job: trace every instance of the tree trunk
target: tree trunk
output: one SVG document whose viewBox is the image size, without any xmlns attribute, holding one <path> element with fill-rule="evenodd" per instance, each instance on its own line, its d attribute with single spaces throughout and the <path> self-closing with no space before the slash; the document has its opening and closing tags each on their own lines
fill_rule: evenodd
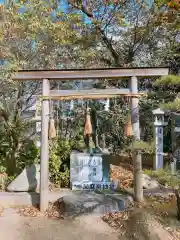
<svg viewBox="0 0 180 240">
<path fill-rule="evenodd" d="M 7 163 L 7 172 L 9 176 L 13 176 L 16 172 L 17 173 L 16 159 L 16 155 L 19 150 L 19 142 L 17 140 L 13 139 L 12 141 L 13 141 L 11 145 L 11 154 L 10 152 L 9 157 Z"/>
<path fill-rule="evenodd" d="M 15 152 L 13 149 L 12 152 L 10 155 L 10 157 L 7 164 L 7 172 L 8 176 L 13 176 L 16 172 L 16 163 Z"/>
<path fill-rule="evenodd" d="M 17 172 L 16 159 L 17 152 L 19 151 L 19 133 L 16 132 L 16 127 L 18 130 L 19 126 L 19 122 L 20 116 L 22 109 L 22 102 L 21 98 L 23 95 L 23 84 L 20 84 L 19 86 L 19 90 L 17 96 L 17 102 L 15 108 L 13 119 L 13 121 L 14 129 L 10 130 L 9 134 L 10 142 L 11 153 L 9 154 L 9 158 L 7 162 L 7 171 L 8 175 L 12 176 L 13 175 Z"/>
</svg>

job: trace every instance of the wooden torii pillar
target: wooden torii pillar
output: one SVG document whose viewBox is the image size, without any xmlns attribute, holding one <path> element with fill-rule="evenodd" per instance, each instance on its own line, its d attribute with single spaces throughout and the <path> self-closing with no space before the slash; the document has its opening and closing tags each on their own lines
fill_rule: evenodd
<svg viewBox="0 0 180 240">
<path fill-rule="evenodd" d="M 48 190 L 49 184 L 48 185 L 49 179 L 49 145 L 48 141 L 49 117 L 50 112 L 49 109 L 49 99 L 42 99 L 41 112 L 41 139 L 40 158 L 40 210 L 41 212 L 45 212 L 48 207 L 48 203 L 49 201 L 48 197 L 49 189 Z M 50 81 L 47 79 L 43 79 L 42 82 L 42 96 L 49 96 L 50 90 Z"/>
<path fill-rule="evenodd" d="M 143 200 L 143 192 L 142 190 L 143 188 L 141 176 L 142 170 L 142 160 L 141 153 L 139 152 L 134 152 L 133 155 L 133 161 L 134 169 L 133 167 L 134 172 L 133 177 L 134 175 L 134 194 L 136 201 L 140 201 L 139 202 Z M 139 100 L 137 97 L 133 97 L 132 95 L 131 102 L 131 116 L 132 121 L 133 135 L 135 140 L 140 140 L 140 133 L 139 114 Z M 138 80 L 136 76 L 132 76 L 130 80 L 130 87 L 131 93 L 136 94 L 138 93 Z"/>
</svg>

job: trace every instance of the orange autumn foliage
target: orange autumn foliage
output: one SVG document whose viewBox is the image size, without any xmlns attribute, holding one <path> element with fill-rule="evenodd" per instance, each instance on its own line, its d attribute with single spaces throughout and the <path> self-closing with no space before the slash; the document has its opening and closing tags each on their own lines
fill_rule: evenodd
<svg viewBox="0 0 180 240">
<path fill-rule="evenodd" d="M 173 9 L 178 10 L 180 9 L 180 0 L 170 0 L 172 1 L 168 2 L 168 4 L 167 4 L 169 8 Z"/>
</svg>

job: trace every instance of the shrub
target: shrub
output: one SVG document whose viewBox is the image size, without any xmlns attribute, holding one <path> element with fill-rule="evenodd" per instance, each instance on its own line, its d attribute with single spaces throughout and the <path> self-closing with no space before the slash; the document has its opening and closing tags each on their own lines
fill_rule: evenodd
<svg viewBox="0 0 180 240">
<path fill-rule="evenodd" d="M 49 173 L 50 181 L 55 184 L 59 185 L 62 187 L 67 187 L 69 184 L 69 170 L 70 154 L 72 150 L 72 142 L 65 139 L 60 139 L 58 140 L 52 141 L 50 144 L 50 150 L 49 169 Z"/>
<path fill-rule="evenodd" d="M 35 144 L 33 140 L 29 140 L 23 144 L 20 149 L 17 161 L 17 173 L 20 173 L 25 167 L 33 164 L 40 163 L 40 150 Z"/>
<path fill-rule="evenodd" d="M 176 197 L 177 207 L 177 219 L 180 220 L 180 174 L 178 171 L 175 176 L 172 174 L 170 169 L 167 167 L 164 169 L 160 169 L 156 171 L 151 171 L 145 170 L 144 173 L 150 175 L 148 176 L 156 177 L 160 184 L 166 185 L 172 188 L 174 191 Z"/>
</svg>

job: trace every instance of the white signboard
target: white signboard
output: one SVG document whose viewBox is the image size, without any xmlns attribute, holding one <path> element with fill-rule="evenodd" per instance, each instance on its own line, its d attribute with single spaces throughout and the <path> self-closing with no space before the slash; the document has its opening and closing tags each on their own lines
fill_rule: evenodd
<svg viewBox="0 0 180 240">
<path fill-rule="evenodd" d="M 102 181 L 103 177 L 102 161 L 102 157 L 100 156 L 91 156 L 88 154 L 80 153 L 76 153 L 78 154 L 71 154 L 70 165 L 70 181 L 73 182 L 80 182 L 84 181 L 88 182 L 95 181 Z"/>
<path fill-rule="evenodd" d="M 103 158 L 101 154 L 96 154 L 92 156 L 90 156 L 90 154 L 76 152 L 72 152 L 70 158 L 70 176 L 71 188 L 74 190 L 93 190 L 97 189 L 101 190 L 108 189 L 115 189 L 117 188 L 117 184 L 113 182 L 103 181 Z"/>
</svg>

